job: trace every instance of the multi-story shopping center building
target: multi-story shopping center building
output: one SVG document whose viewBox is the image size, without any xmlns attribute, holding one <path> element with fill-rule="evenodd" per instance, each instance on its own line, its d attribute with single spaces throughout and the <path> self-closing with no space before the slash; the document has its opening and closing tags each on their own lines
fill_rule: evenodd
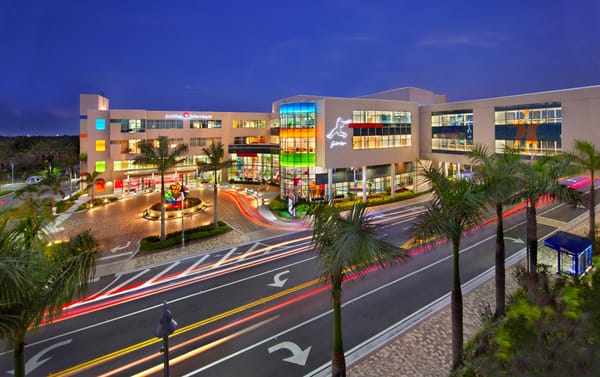
<svg viewBox="0 0 600 377">
<path fill-rule="evenodd" d="M 149 187 L 157 182 L 154 167 L 133 165 L 133 159 L 139 155 L 139 142 L 151 142 L 165 135 L 173 145 L 183 143 L 188 146 L 187 156 L 170 179 L 183 179 L 186 183 L 212 179 L 209 173 L 198 172 L 196 161 L 207 159 L 201 148 L 220 140 L 225 147 L 225 159 L 233 161 L 232 166 L 221 173 L 220 181 L 268 181 L 280 184 L 280 196 L 306 200 L 357 194 L 365 198 L 370 192 L 395 191 L 408 187 L 418 189 L 417 172 L 420 162 L 433 163 L 444 168 L 449 175 L 460 175 L 471 170 L 467 152 L 478 144 L 486 145 L 489 151 L 501 152 L 506 145 L 520 148 L 524 158 L 534 159 L 538 156 L 569 151 L 576 140 L 588 140 L 600 146 L 600 86 L 588 87 L 448 103 L 445 96 L 416 88 L 404 88 L 353 98 L 340 98 L 317 96 L 295 96 L 273 102 L 271 113 L 251 113 L 194 111 L 114 110 L 109 108 L 109 99 L 99 95 L 81 94 L 80 99 L 80 129 L 81 151 L 88 156 L 83 171 L 102 173 L 96 189 L 110 194 L 116 190 Z"/>
</svg>

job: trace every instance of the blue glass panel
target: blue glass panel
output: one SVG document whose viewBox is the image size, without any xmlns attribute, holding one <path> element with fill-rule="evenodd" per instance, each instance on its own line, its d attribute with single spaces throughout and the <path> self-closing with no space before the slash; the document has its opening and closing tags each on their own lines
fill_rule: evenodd
<svg viewBox="0 0 600 377">
<path fill-rule="evenodd" d="M 95 126 L 97 131 L 98 130 L 105 130 L 106 126 L 106 124 L 105 119 L 96 119 Z"/>
</svg>

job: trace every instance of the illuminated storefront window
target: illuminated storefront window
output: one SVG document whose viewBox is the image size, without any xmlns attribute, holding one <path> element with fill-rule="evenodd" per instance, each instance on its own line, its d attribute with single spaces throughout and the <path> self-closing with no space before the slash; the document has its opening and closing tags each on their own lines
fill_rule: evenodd
<svg viewBox="0 0 600 377">
<path fill-rule="evenodd" d="M 222 128 L 222 121 L 220 120 L 191 120 L 190 123 L 190 128 L 200 129 L 215 128 Z"/>
<path fill-rule="evenodd" d="M 502 153 L 506 146 L 519 149 L 522 154 L 534 158 L 539 155 L 550 155 L 562 153 L 562 109 L 560 101 L 551 103 L 542 103 L 499 107 L 495 107 L 495 147 L 496 153 Z"/>
<path fill-rule="evenodd" d="M 432 139 L 432 152 L 466 153 L 473 149 L 473 110 L 453 110 L 455 111 L 433 112 L 431 117 Z"/>
<path fill-rule="evenodd" d="M 124 133 L 132 133 L 145 132 L 146 124 L 146 120 L 142 119 L 111 119 L 110 121 L 111 123 L 120 124 L 121 132 Z"/>
<path fill-rule="evenodd" d="M 353 149 L 373 149 L 399 147 L 407 147 L 412 145 L 411 126 L 411 113 L 407 111 L 369 111 L 361 110 L 359 111 L 353 111 L 353 116 L 352 123 L 348 123 L 348 128 L 352 129 L 352 145 Z"/>
<path fill-rule="evenodd" d="M 266 121 L 264 120 L 242 120 L 234 119 L 233 122 L 233 128 L 266 128 Z"/>
</svg>

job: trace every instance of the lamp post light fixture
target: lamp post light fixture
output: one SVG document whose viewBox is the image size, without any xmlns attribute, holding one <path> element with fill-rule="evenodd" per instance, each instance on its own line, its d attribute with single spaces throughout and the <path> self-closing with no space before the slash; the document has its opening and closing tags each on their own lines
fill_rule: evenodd
<svg viewBox="0 0 600 377">
<path fill-rule="evenodd" d="M 163 303 L 163 312 L 162 316 L 160 320 L 160 324 L 155 330 L 155 336 L 163 339 L 163 345 L 160 351 L 163 353 L 164 377 L 169 377 L 169 373 L 168 336 L 174 332 L 178 325 L 176 321 L 173 320 L 171 312 L 167 308 L 167 303 L 165 300 Z"/>
</svg>

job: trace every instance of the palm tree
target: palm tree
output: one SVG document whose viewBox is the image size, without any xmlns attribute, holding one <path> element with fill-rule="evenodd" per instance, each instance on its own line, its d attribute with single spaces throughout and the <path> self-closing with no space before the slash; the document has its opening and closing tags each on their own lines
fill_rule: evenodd
<svg viewBox="0 0 600 377">
<path fill-rule="evenodd" d="M 423 169 L 422 175 L 431 186 L 432 198 L 427 210 L 418 217 L 414 227 L 416 240 L 424 241 L 439 236 L 443 237 L 451 241 L 453 254 L 453 268 L 451 300 L 452 334 L 452 362 L 453 368 L 457 368 L 463 364 L 463 304 L 460 273 L 460 264 L 459 260 L 460 244 L 462 234 L 467 228 L 476 224 L 480 220 L 482 212 L 486 204 L 482 189 L 473 181 L 464 179 L 454 180 L 448 178 L 444 172 L 433 167 Z"/>
<path fill-rule="evenodd" d="M 62 184 L 64 180 L 60 173 L 60 169 L 50 169 L 45 172 L 44 179 L 40 182 L 41 186 L 46 187 L 46 188 L 41 190 L 41 194 L 50 190 L 51 194 L 50 200 L 51 202 L 51 207 L 54 214 L 56 210 L 56 196 L 59 195 L 64 199 L 65 194 L 62 188 Z"/>
<path fill-rule="evenodd" d="M 87 153 L 80 153 L 79 155 L 80 167 L 79 165 L 80 179 L 81 177 L 83 172 L 87 170 L 87 165 L 88 157 Z M 80 189 L 83 190 L 82 186 L 80 186 Z"/>
<path fill-rule="evenodd" d="M 4 339 L 13 344 L 14 375 L 18 377 L 25 376 L 25 357 L 24 353 L 25 337 L 28 330 L 37 328 L 44 323 L 50 322 L 59 315 L 63 306 L 72 300 L 74 296 L 85 292 L 88 283 L 94 276 L 96 242 L 89 231 L 81 233 L 64 243 L 50 246 L 45 237 L 45 229 L 52 217 L 49 208 L 38 198 L 31 197 L 25 199 L 14 216 L 10 218 L 9 227 L 3 229 L 5 237 L 10 240 L 12 250 L 11 255 L 23 269 L 27 276 L 26 288 L 16 293 L 13 301 L 0 306 L 0 317 L 13 319 L 6 330 L 0 333 Z"/>
<path fill-rule="evenodd" d="M 84 178 L 85 187 L 84 190 L 91 194 L 91 203 L 93 206 L 94 200 L 94 195 L 96 182 L 101 174 L 100 172 L 95 171 L 91 173 L 83 173 L 82 175 Z"/>
<path fill-rule="evenodd" d="M 506 148 L 503 154 L 499 155 L 493 153 L 489 153 L 486 146 L 482 145 L 477 145 L 468 155 L 477 167 L 477 176 L 481 181 L 487 202 L 491 206 L 495 209 L 496 215 L 496 232 L 495 265 L 496 317 L 502 317 L 505 313 L 505 283 L 506 279 L 505 266 L 505 250 L 503 220 L 503 205 L 510 200 L 514 200 L 515 194 L 518 189 L 520 182 L 518 175 L 520 157 L 517 150 L 510 148 Z"/>
<path fill-rule="evenodd" d="M 595 245 L 595 232 L 595 171 L 600 168 L 600 152 L 598 152 L 593 144 L 587 141 L 575 140 L 574 148 L 574 152 L 567 155 L 572 159 L 572 163 L 577 170 L 589 172 L 590 176 L 590 190 L 588 206 L 589 214 L 589 237 Z"/>
<path fill-rule="evenodd" d="M 341 302 L 342 284 L 344 277 L 372 263 L 377 263 L 382 266 L 403 254 L 398 248 L 375 237 L 375 228 L 366 212 L 366 204 L 355 202 L 352 208 L 344 214 L 325 203 L 317 204 L 308 211 L 307 215 L 312 218 L 314 224 L 312 242 L 316 246 L 317 256 L 322 269 L 321 276 L 322 282 L 329 282 L 331 286 L 333 313 L 333 334 L 332 377 L 345 376 L 346 370 L 342 334 Z"/>
<path fill-rule="evenodd" d="M 23 265 L 19 261 L 18 256 L 15 252 L 17 248 L 11 235 L 10 226 L 10 219 L 14 211 L 12 207 L 8 209 L 3 209 L 0 213 L 0 281 L 3 281 L 0 285 L 0 339 L 6 339 L 9 335 L 11 331 L 18 323 L 18 318 L 8 312 L 7 308 L 12 305 L 18 302 L 21 295 L 27 295 L 30 288 L 28 284 L 29 280 Z"/>
<path fill-rule="evenodd" d="M 224 145 L 219 140 L 216 144 L 214 140 L 208 147 L 202 147 L 204 154 L 208 157 L 208 161 L 203 161 L 197 160 L 196 162 L 200 171 L 212 171 L 214 178 L 214 203 L 213 222 L 215 231 L 218 227 L 218 217 L 217 213 L 218 203 L 217 204 L 218 196 L 218 190 L 217 186 L 218 178 L 218 171 L 224 168 L 231 166 L 234 162 L 230 160 L 226 161 L 223 161 L 224 155 Z"/>
<path fill-rule="evenodd" d="M 161 180 L 161 232 L 160 239 L 165 241 L 166 235 L 165 193 L 164 177 L 166 172 L 178 164 L 184 159 L 179 157 L 187 151 L 187 146 L 184 144 L 179 144 L 173 147 L 169 146 L 169 139 L 165 136 L 161 136 L 157 139 L 158 145 L 156 148 L 151 142 L 141 142 L 139 145 L 141 155 L 135 158 L 133 162 L 136 165 L 149 166 L 155 166 L 160 174 Z"/>
<path fill-rule="evenodd" d="M 556 156 L 542 156 L 533 163 L 521 162 L 522 176 L 523 180 L 521 184 L 522 189 L 519 194 L 524 201 L 525 199 L 527 206 L 527 223 L 526 227 L 527 237 L 528 263 L 528 272 L 537 273 L 537 248 L 538 244 L 537 229 L 537 219 L 536 206 L 541 197 L 545 195 L 549 195 L 560 200 L 576 203 L 580 200 L 578 195 L 572 190 L 561 184 L 559 181 L 570 168 L 570 159 L 564 155 Z"/>
</svg>

